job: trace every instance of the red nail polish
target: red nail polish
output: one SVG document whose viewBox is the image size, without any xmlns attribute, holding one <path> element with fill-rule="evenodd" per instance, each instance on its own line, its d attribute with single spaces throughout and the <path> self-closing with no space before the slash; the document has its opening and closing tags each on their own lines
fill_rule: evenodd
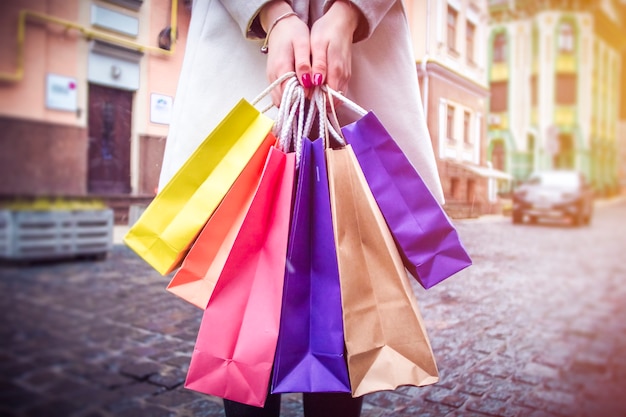
<svg viewBox="0 0 626 417">
<path fill-rule="evenodd" d="M 305 88 L 309 88 L 313 86 L 311 79 L 311 77 L 309 73 L 306 73 L 302 75 L 302 84 Z"/>
<path fill-rule="evenodd" d="M 323 78 L 321 74 L 317 73 L 313 75 L 313 83 L 315 86 L 319 86 L 322 85 Z"/>
</svg>

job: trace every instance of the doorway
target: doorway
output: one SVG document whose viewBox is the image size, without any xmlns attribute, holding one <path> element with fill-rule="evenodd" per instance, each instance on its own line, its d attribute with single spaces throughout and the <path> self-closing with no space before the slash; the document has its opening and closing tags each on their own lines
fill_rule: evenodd
<svg viewBox="0 0 626 417">
<path fill-rule="evenodd" d="M 89 84 L 89 97 L 88 130 L 89 139 L 88 150 L 88 193 L 93 194 L 129 194 L 131 190 L 130 168 L 131 128 L 133 92 L 129 91 L 106 87 L 94 84 Z"/>
</svg>

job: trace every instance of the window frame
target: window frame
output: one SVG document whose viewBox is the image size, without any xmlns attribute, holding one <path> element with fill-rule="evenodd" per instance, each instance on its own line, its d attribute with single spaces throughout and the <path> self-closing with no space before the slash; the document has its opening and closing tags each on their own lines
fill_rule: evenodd
<svg viewBox="0 0 626 417">
<path fill-rule="evenodd" d="M 450 4 L 447 5 L 446 22 L 446 43 L 449 51 L 457 52 L 457 40 L 456 40 L 458 28 L 458 21 L 459 11 Z"/>
<path fill-rule="evenodd" d="M 466 54 L 468 63 L 472 64 L 476 64 L 475 57 L 475 50 L 476 46 L 475 41 L 477 26 L 473 21 L 467 20 L 466 23 Z"/>
<path fill-rule="evenodd" d="M 451 142 L 457 141 L 454 135 L 455 119 L 455 113 L 456 109 L 454 105 L 447 103 L 446 106 L 446 139 Z"/>
</svg>

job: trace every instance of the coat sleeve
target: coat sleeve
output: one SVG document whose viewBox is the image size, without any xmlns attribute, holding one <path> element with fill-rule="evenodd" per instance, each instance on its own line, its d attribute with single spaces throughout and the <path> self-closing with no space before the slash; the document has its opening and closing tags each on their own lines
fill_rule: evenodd
<svg viewBox="0 0 626 417">
<path fill-rule="evenodd" d="M 258 17 L 258 15 L 263 6 L 271 0 L 220 0 L 224 7 L 238 25 L 244 37 L 251 39 L 259 39 L 265 37 L 265 33 L 260 24 Z M 286 2 L 291 4 L 291 0 Z"/>
<path fill-rule="evenodd" d="M 350 3 L 359 9 L 363 18 L 354 34 L 354 42 L 358 42 L 369 38 L 375 30 L 381 21 L 395 3 L 402 0 L 351 0 Z M 324 11 L 325 13 L 335 0 L 325 0 L 324 5 Z"/>
</svg>

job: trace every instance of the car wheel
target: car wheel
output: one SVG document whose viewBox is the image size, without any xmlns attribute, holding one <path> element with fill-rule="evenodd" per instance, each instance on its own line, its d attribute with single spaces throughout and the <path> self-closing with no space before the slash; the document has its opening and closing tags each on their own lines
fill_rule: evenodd
<svg viewBox="0 0 626 417">
<path fill-rule="evenodd" d="M 588 210 L 584 220 L 585 220 L 585 225 L 590 225 L 591 223 L 593 212 L 593 207 L 591 206 Z"/>
<path fill-rule="evenodd" d="M 582 209 L 575 213 L 575 214 L 573 217 L 573 225 L 576 226 L 581 226 L 586 223 L 585 220 L 585 216 L 582 210 Z"/>
</svg>

